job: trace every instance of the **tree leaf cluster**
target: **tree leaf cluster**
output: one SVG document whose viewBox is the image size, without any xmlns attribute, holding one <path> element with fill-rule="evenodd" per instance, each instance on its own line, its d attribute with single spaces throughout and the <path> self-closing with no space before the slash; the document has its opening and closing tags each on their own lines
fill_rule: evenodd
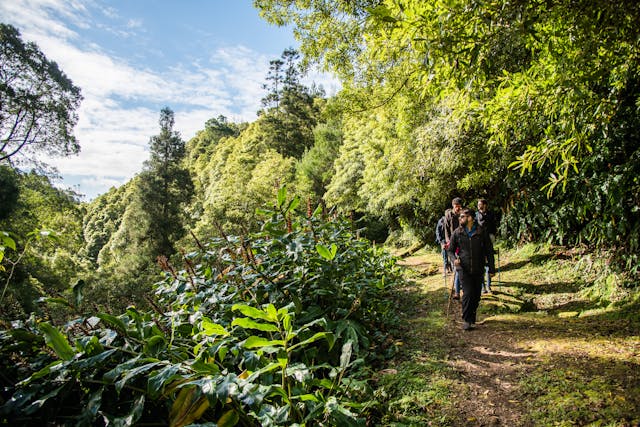
<svg viewBox="0 0 640 427">
<path fill-rule="evenodd" d="M 477 197 L 485 197 L 509 219 L 502 230 L 509 241 L 546 240 L 566 244 L 584 243 L 592 247 L 621 247 L 622 256 L 631 259 L 636 248 L 638 185 L 630 160 L 637 158 L 638 65 L 640 8 L 636 2 L 537 1 L 527 2 L 430 1 L 406 0 L 338 2 L 315 1 L 307 2 L 270 0 L 253 2 L 264 18 L 277 25 L 293 25 L 307 63 L 316 62 L 341 76 L 344 90 L 339 94 L 345 113 L 342 130 L 345 143 L 336 162 L 336 178 L 328 185 L 327 197 L 339 206 L 387 214 L 423 236 L 455 196 L 462 196 L 470 206 Z"/>
<path fill-rule="evenodd" d="M 63 155 L 74 154 L 79 151 L 79 144 L 73 133 L 73 129 L 78 119 L 76 111 L 82 98 L 79 90 L 60 69 L 56 63 L 47 59 L 36 44 L 23 41 L 18 30 L 13 26 L 0 23 L 0 161 L 16 161 L 19 156 L 24 160 L 30 160 L 27 155 L 38 151 L 51 155 Z"/>
<path fill-rule="evenodd" d="M 351 222 L 340 218 L 323 219 L 321 207 L 309 215 L 295 213 L 300 200 L 281 191 L 273 209 L 260 211 L 266 217 L 259 232 L 243 236 L 226 235 L 208 241 L 198 250 L 184 256 L 184 269 L 178 271 L 166 258 L 162 263 L 167 277 L 156 285 L 151 310 L 144 311 L 131 306 L 120 314 L 98 312 L 57 325 L 34 316 L 1 332 L 3 401 L 0 411 L 5 422 L 27 424 L 45 420 L 49 422 L 72 422 L 77 425 L 159 423 L 178 426 L 200 423 L 222 425 L 280 425 L 326 423 L 333 425 L 361 425 L 377 410 L 367 380 L 371 363 L 393 353 L 389 334 L 397 316 L 387 295 L 400 280 L 392 258 L 351 233 Z M 84 286 L 77 286 L 75 302 L 79 302 Z"/>
</svg>

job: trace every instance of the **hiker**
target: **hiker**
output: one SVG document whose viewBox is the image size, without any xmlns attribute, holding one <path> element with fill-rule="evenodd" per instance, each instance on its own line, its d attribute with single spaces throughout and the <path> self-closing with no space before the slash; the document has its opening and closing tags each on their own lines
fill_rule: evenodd
<svg viewBox="0 0 640 427">
<path fill-rule="evenodd" d="M 447 272 L 452 272 L 451 264 L 448 261 L 448 254 L 444 246 L 445 242 L 444 226 L 445 218 L 443 215 L 438 221 L 436 227 L 435 234 L 436 238 L 436 242 L 441 248 L 441 252 L 443 259 L 443 276 L 447 277 L 446 276 Z"/>
<path fill-rule="evenodd" d="M 477 203 L 476 221 L 489 235 L 493 246 L 495 243 L 495 237 L 497 230 L 497 220 L 495 214 L 488 209 L 488 203 L 486 199 L 479 199 Z M 491 294 L 491 275 L 489 274 L 488 265 L 485 268 L 485 275 L 483 276 L 482 289 L 482 294 Z"/>
<path fill-rule="evenodd" d="M 454 231 L 458 228 L 459 224 L 458 216 L 462 210 L 462 198 L 456 197 L 451 201 L 452 208 L 446 210 L 444 216 L 444 233 L 445 239 L 444 244 L 440 244 L 443 250 L 447 251 Z M 454 299 L 460 299 L 460 280 L 457 269 L 454 274 Z M 449 262 L 452 266 L 454 259 L 450 253 Z"/>
<path fill-rule="evenodd" d="M 490 276 L 495 273 L 495 268 L 492 243 L 488 233 L 476 223 L 474 210 L 466 208 L 462 211 L 459 217 L 460 224 L 451 237 L 448 250 L 450 255 L 455 258 L 454 266 L 459 275 L 463 292 L 462 301 L 462 308 L 463 330 L 468 330 L 473 328 L 476 322 L 477 310 L 481 296 L 482 280 L 485 270 L 484 266 L 488 264 Z"/>
</svg>

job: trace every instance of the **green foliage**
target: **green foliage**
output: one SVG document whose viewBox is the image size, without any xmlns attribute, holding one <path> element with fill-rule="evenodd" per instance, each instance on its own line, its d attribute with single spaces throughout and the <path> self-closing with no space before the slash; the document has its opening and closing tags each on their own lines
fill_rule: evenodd
<svg viewBox="0 0 640 427">
<path fill-rule="evenodd" d="M 525 2 L 419 1 L 347 2 L 266 0 L 253 2 L 267 20 L 279 25 L 294 24 L 306 62 L 317 61 L 343 78 L 344 144 L 335 165 L 336 175 L 327 186 L 326 200 L 347 211 L 378 212 L 414 229 L 416 235 L 431 228 L 454 194 L 469 200 L 482 195 L 507 214 L 504 230 L 512 241 L 545 240 L 570 244 L 583 243 L 596 247 L 621 246 L 619 267 L 637 271 L 638 199 L 638 108 L 640 73 L 637 42 L 640 7 L 636 2 Z"/>
<path fill-rule="evenodd" d="M 271 87 L 265 86 L 270 91 L 263 100 L 266 110 L 259 112 L 261 122 L 266 135 L 268 145 L 284 156 L 300 158 L 305 151 L 313 145 L 313 129 L 317 123 L 321 108 L 315 100 L 324 94 L 315 88 L 310 89 L 300 83 L 303 73 L 298 64 L 299 53 L 293 49 L 287 49 L 283 52 L 281 60 L 271 61 L 271 67 L 267 80 L 271 82 Z"/>
<path fill-rule="evenodd" d="M 160 119 L 160 134 L 151 138 L 150 143 L 150 158 L 145 164 L 145 169 L 139 176 L 139 191 L 140 203 L 138 210 L 146 227 L 141 227 L 140 223 L 128 225 L 139 228 L 146 234 L 145 245 L 128 249 L 146 254 L 152 263 L 157 255 L 171 256 L 175 251 L 173 243 L 182 237 L 184 233 L 182 213 L 184 207 L 190 200 L 193 193 L 193 185 L 188 171 L 183 164 L 185 156 L 185 143 L 173 129 L 174 121 L 174 112 L 168 108 L 164 108 L 161 112 Z"/>
<path fill-rule="evenodd" d="M 16 206 L 19 194 L 19 178 L 17 173 L 11 168 L 0 164 L 0 221 L 8 217 Z"/>
<path fill-rule="evenodd" d="M 243 237 L 227 236 L 211 240 L 204 248 L 185 256 L 185 270 L 177 271 L 165 260 L 166 279 L 156 285 L 155 311 L 145 312 L 131 306 L 121 315 L 102 313 L 74 320 L 59 328 L 32 318 L 0 333 L 5 403 L 0 409 L 5 422 L 32 423 L 42 420 L 90 425 L 99 422 L 123 424 L 158 423 L 180 426 L 197 422 L 221 425 L 281 425 L 327 423 L 331 425 L 362 425 L 375 406 L 366 380 L 370 375 L 367 366 L 384 355 L 381 347 L 396 316 L 387 296 L 398 280 L 391 258 L 363 241 L 355 239 L 348 223 L 338 219 L 327 223 L 320 218 L 320 208 L 310 217 L 296 215 L 297 199 L 287 200 L 286 191 L 279 191 L 274 210 L 261 212 L 268 217 L 260 232 Z M 74 299 L 78 301 L 84 285 L 78 283 Z M 21 360 L 18 367 L 11 360 Z"/>
<path fill-rule="evenodd" d="M 67 289 L 84 267 L 82 260 L 78 255 L 82 242 L 81 228 L 82 212 L 72 194 L 54 187 L 47 177 L 35 173 L 21 174 L 16 172 L 19 194 L 15 205 L 10 215 L 5 219 L 0 221 L 0 230 L 5 230 L 16 243 L 16 248 L 5 252 L 4 265 L 9 268 L 0 273 L 0 280 L 3 286 L 3 301 L 0 318 L 23 318 L 30 312 L 38 309 L 34 302 L 40 297 L 57 295 Z M 55 239 L 42 238 L 41 230 L 50 234 L 49 229 L 56 235 Z"/>
<path fill-rule="evenodd" d="M 269 144 L 269 135 L 261 120 L 257 120 L 236 138 L 227 138 L 220 141 L 213 152 L 206 169 L 208 176 L 207 181 L 211 184 L 203 191 L 202 210 L 194 231 L 197 236 L 218 234 L 220 228 L 232 233 L 241 233 L 245 230 L 254 230 L 258 228 L 255 209 L 274 199 L 278 186 L 292 184 L 294 177 L 295 160 L 276 152 Z"/>
<path fill-rule="evenodd" d="M 95 266 L 99 265 L 104 266 L 108 263 L 111 258 L 110 253 L 110 242 L 115 233 L 119 228 L 126 209 L 131 202 L 136 184 L 136 178 L 117 188 L 112 188 L 106 193 L 98 197 L 84 206 L 85 212 L 83 219 L 83 238 L 84 242 L 82 252 L 83 257 L 87 258 Z"/>
<path fill-rule="evenodd" d="M 51 155 L 63 155 L 74 154 L 79 151 L 79 144 L 71 132 L 78 119 L 75 111 L 79 106 L 81 99 L 80 91 L 58 67 L 56 63 L 47 59 L 35 43 L 26 43 L 21 39 L 19 31 L 11 25 L 0 24 L 0 110 L 0 161 L 10 159 L 15 160 L 18 154 L 26 155 L 38 151 Z"/>
<path fill-rule="evenodd" d="M 314 146 L 305 153 L 296 168 L 296 184 L 300 193 L 315 200 L 321 200 L 326 191 L 326 187 L 334 175 L 334 162 L 338 154 L 338 150 L 342 143 L 342 134 L 341 127 L 336 124 L 319 124 L 314 130 Z"/>
</svg>

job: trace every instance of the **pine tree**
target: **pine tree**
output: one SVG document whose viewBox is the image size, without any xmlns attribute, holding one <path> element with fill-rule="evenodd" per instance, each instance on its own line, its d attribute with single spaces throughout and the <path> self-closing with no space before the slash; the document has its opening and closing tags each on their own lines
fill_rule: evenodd
<svg viewBox="0 0 640 427">
<path fill-rule="evenodd" d="M 186 152 L 185 145 L 178 132 L 173 130 L 174 122 L 174 114 L 172 110 L 166 107 L 160 113 L 160 133 L 150 138 L 150 159 L 145 162 L 143 171 L 140 175 L 140 198 L 148 219 L 148 225 L 149 229 L 147 233 L 150 255 L 154 258 L 159 255 L 171 256 L 175 251 L 174 242 L 182 237 L 184 233 L 182 214 L 184 205 L 189 202 L 193 194 L 193 185 L 189 174 L 183 162 Z"/>
</svg>

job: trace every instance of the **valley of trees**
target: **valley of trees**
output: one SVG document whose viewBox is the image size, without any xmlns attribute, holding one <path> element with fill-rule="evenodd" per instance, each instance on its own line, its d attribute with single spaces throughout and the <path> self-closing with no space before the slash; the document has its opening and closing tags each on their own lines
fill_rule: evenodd
<svg viewBox="0 0 640 427">
<path fill-rule="evenodd" d="M 374 425 L 380 408 L 368 407 L 367 367 L 393 355 L 388 339 L 395 319 L 389 294 L 401 279 L 381 245 L 403 247 L 433 245 L 435 223 L 456 195 L 472 207 L 480 196 L 501 214 L 500 237 L 509 246 L 533 241 L 580 247 L 606 260 L 620 279 L 611 289 L 624 286 L 636 298 L 640 258 L 640 5 L 635 1 L 588 1 L 364 0 L 254 0 L 255 7 L 268 22 L 294 26 L 301 50 L 287 49 L 271 63 L 261 109 L 252 123 L 232 123 L 224 115 L 209 119 L 193 139 L 186 141 L 174 129 L 174 112 L 168 107 L 159 112 L 158 133 L 149 137 L 150 157 L 133 180 L 83 204 L 73 192 L 54 187 L 46 166 L 30 161 L 34 151 L 63 156 L 79 151 L 82 142 L 72 137 L 82 93 L 36 45 L 23 41 L 17 28 L 0 23 L 0 251 L 2 391 L 0 420 L 30 425 L 43 418 L 80 425 L 129 425 L 163 419 L 176 426 L 197 422 L 225 425 Z M 343 87 L 335 97 L 301 83 L 307 68 L 315 63 L 339 77 Z"/>
</svg>

